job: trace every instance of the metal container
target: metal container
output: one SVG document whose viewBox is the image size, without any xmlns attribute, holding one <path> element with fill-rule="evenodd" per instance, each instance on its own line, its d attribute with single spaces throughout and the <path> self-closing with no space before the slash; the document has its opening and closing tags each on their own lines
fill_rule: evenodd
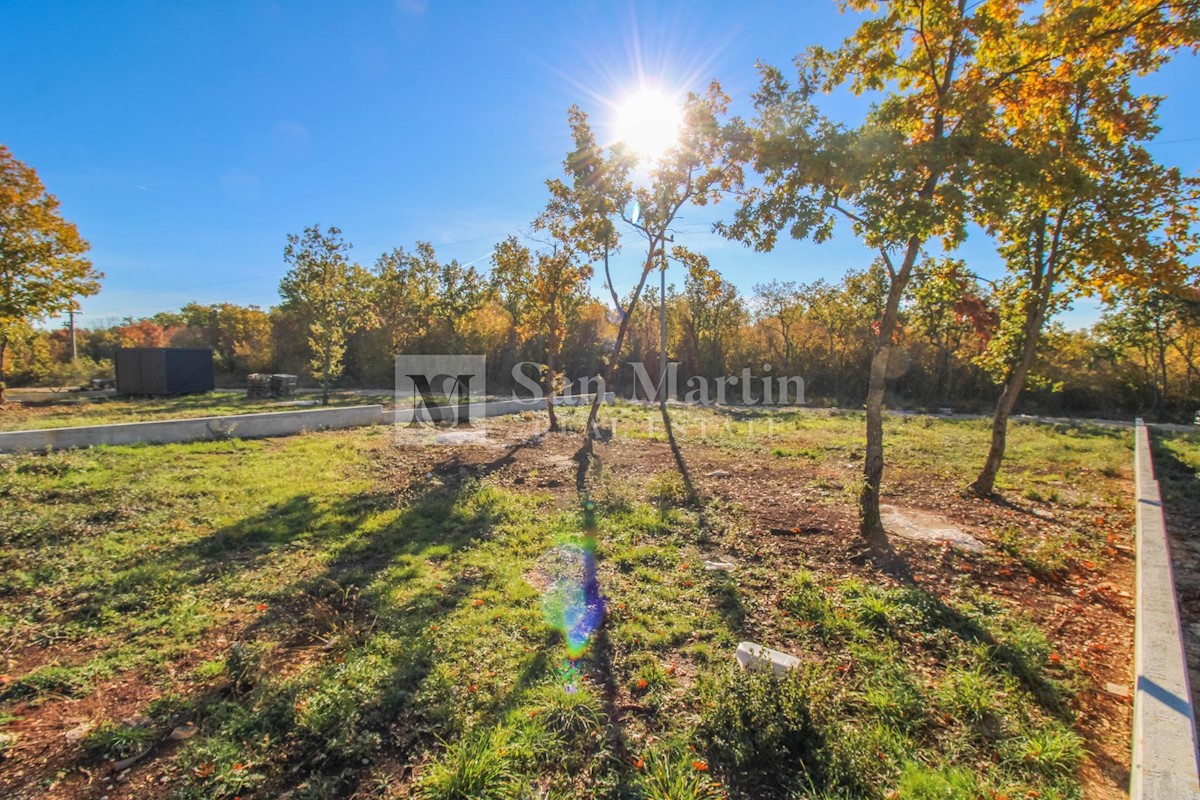
<svg viewBox="0 0 1200 800">
<path fill-rule="evenodd" d="M 139 395 L 164 395 L 211 392 L 215 385 L 213 359 L 213 351 L 208 348 L 118 348 L 115 353 L 116 381 L 118 394 Z"/>
</svg>

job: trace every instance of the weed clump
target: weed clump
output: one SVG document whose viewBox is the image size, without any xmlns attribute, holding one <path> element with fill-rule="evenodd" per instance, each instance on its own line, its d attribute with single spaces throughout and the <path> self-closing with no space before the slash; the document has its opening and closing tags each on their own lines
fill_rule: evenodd
<svg viewBox="0 0 1200 800">
<path fill-rule="evenodd" d="M 101 725 L 89 733 L 83 741 L 85 751 L 94 758 L 118 760 L 130 757 L 144 750 L 155 737 L 154 731 L 145 726 L 110 722 Z"/>
<path fill-rule="evenodd" d="M 421 780 L 417 795 L 422 800 L 521 800 L 528 795 L 528 789 L 521 775 L 521 766 L 533 755 L 514 738 L 511 728 L 500 727 L 476 732 L 448 748 L 443 759 L 432 766 Z"/>
<path fill-rule="evenodd" d="M 835 708 L 833 684 L 810 667 L 801 667 L 778 677 L 770 673 L 732 669 L 716 677 L 703 688 L 703 709 L 697 733 L 715 767 L 722 768 L 731 782 L 752 796 L 809 786 L 857 790 L 860 779 L 829 736 Z"/>
</svg>

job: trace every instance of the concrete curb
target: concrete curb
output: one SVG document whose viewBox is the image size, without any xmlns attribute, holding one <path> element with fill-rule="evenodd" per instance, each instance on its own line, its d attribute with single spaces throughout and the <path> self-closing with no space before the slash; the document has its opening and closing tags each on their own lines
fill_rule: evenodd
<svg viewBox="0 0 1200 800">
<path fill-rule="evenodd" d="M 1133 747 L 1130 792 L 1131 800 L 1200 800 L 1200 764 L 1194 714 L 1160 490 L 1154 474 L 1148 429 L 1140 418 L 1135 422 L 1136 550 L 1135 694 L 1133 708 Z"/>
<path fill-rule="evenodd" d="M 466 406 L 468 417 L 474 419 L 514 414 L 529 411 L 546 410 L 547 402 L 545 398 L 538 399 L 521 399 L 499 400 L 483 403 L 470 404 Z M 423 421 L 442 421 L 450 418 L 459 412 L 458 406 L 435 406 L 423 408 L 418 412 L 411 408 L 399 409 L 384 413 L 384 422 L 410 423 L 416 415 Z M 556 407 L 578 406 L 589 404 L 594 400 L 595 394 L 566 396 L 556 398 Z M 605 393 L 603 403 L 613 403 L 615 396 L 614 392 Z"/>
<path fill-rule="evenodd" d="M 385 411 L 381 405 L 359 406 L 301 410 L 73 427 L 4 432 L 0 432 L 0 453 L 8 453 L 89 447 L 98 445 L 159 444 L 238 438 L 245 439 L 287 436 L 307 431 L 351 428 L 411 421 L 412 411 Z M 468 408 L 473 418 L 498 416 L 546 409 L 545 398 L 538 400 L 509 400 L 472 404 Z M 558 399 L 557 406 L 575 406 L 590 403 L 595 395 L 574 395 Z M 443 420 L 453 413 L 451 407 L 435 407 L 427 410 L 426 420 Z M 613 393 L 607 393 L 604 402 L 612 403 Z"/>
<path fill-rule="evenodd" d="M 0 432 L 0 452 L 14 452 L 87 447 L 99 445 L 158 444 L 233 438 L 260 438 L 293 435 L 303 431 L 350 428 L 379 424 L 384 420 L 383 406 L 378 405 L 360 406 L 167 420 L 7 432 Z"/>
</svg>

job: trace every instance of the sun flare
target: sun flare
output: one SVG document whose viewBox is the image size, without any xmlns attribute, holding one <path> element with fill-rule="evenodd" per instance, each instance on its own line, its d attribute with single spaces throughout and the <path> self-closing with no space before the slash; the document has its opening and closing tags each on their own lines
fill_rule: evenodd
<svg viewBox="0 0 1200 800">
<path fill-rule="evenodd" d="M 644 88 L 626 99 L 618 106 L 616 120 L 616 133 L 618 141 L 622 142 L 643 159 L 654 160 L 660 157 L 677 142 L 681 120 L 681 108 L 675 99 L 662 91 L 652 88 Z"/>
</svg>

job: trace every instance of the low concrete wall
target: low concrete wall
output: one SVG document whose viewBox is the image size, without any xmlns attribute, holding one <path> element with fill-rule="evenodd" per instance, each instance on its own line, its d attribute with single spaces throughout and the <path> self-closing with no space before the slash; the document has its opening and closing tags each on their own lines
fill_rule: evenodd
<svg viewBox="0 0 1200 800">
<path fill-rule="evenodd" d="M 138 443 L 160 444 L 191 441 L 233 438 L 259 438 L 293 435 L 304 431 L 349 428 L 380 424 L 384 419 L 384 408 L 379 405 L 360 406 L 234 415 L 176 420 L 166 420 L 9 432 L 0 432 L 0 452 L 14 452 L 87 447 L 98 445 L 122 445 Z"/>
<path fill-rule="evenodd" d="M 1136 584 L 1135 668 L 1136 684 L 1133 711 L 1133 752 L 1130 792 L 1131 800 L 1200 800 L 1200 758 L 1197 751 L 1196 727 L 1159 484 L 1154 476 L 1148 429 L 1139 418 L 1135 428 L 1136 538 Z"/>
<path fill-rule="evenodd" d="M 234 415 L 6 432 L 0 432 L 0 453 L 79 448 L 99 445 L 158 444 L 233 438 L 260 438 L 286 436 L 312 430 L 353 428 L 387 423 L 412 421 L 413 409 L 386 411 L 379 405 L 360 406 Z M 546 409 L 545 398 L 538 400 L 504 400 L 467 406 L 473 418 L 498 416 Z M 424 411 L 423 420 L 442 420 L 457 412 L 457 407 L 434 407 Z M 575 395 L 559 398 L 556 404 L 560 406 L 576 406 L 590 403 L 595 395 Z M 607 393 L 603 402 L 612 403 L 613 393 Z"/>
<path fill-rule="evenodd" d="M 538 411 L 547 409 L 547 402 L 545 398 L 538 399 L 521 399 L 497 400 L 485 403 L 467 404 L 468 418 L 475 419 L 521 413 L 525 411 Z M 418 410 L 411 407 L 398 409 L 383 414 L 387 422 L 410 423 L 415 417 L 423 421 L 441 421 L 453 418 L 459 411 L 458 406 L 440 406 L 426 407 L 422 406 Z M 566 396 L 556 398 L 556 407 L 587 405 L 591 403 L 595 394 Z M 605 395 L 603 403 L 612 403 L 616 395 L 610 392 Z"/>
</svg>

